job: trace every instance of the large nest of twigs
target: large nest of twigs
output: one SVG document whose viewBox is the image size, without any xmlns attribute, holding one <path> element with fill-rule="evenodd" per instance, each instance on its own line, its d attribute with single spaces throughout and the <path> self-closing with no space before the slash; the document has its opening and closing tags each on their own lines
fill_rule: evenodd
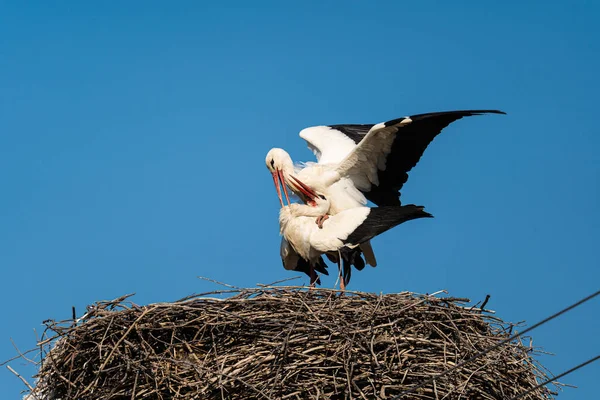
<svg viewBox="0 0 600 400">
<path fill-rule="evenodd" d="M 467 299 L 405 293 L 379 295 L 355 292 L 341 293 L 323 289 L 308 291 L 299 288 L 271 287 L 235 291 L 227 298 L 196 296 L 172 303 L 162 303 L 138 306 L 123 298 L 90 306 L 86 315 L 75 322 L 48 322 L 52 338 L 41 344 L 47 348 L 39 370 L 38 383 L 30 399 L 302 399 L 392 399 L 508 337 L 513 327 L 478 308 L 466 306 Z M 532 358 L 533 349 L 516 339 L 425 385 L 401 399 L 509 399 L 536 386 L 546 375 Z M 550 399 L 551 392 L 543 387 L 526 395 L 522 399 Z"/>
</svg>

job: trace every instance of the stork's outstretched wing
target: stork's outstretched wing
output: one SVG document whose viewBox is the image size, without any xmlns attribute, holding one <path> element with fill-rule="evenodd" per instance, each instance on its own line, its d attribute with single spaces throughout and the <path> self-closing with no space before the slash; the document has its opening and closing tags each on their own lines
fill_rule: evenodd
<svg viewBox="0 0 600 400">
<path fill-rule="evenodd" d="M 464 117 L 490 113 L 501 114 L 506 113 L 496 110 L 463 110 L 420 114 L 393 120 L 371 126 L 368 132 L 339 164 L 336 170 L 341 177 L 349 177 L 353 181 L 357 188 L 363 192 L 367 199 L 378 205 L 400 205 L 400 190 L 408 178 L 408 173 L 418 162 L 429 144 L 443 129 L 453 122 Z"/>
<path fill-rule="evenodd" d="M 302 130 L 299 135 L 306 141 L 309 148 L 315 155 L 319 164 L 339 163 L 350 153 L 368 132 L 372 125 L 332 125 L 330 126 L 320 126 L 310 127 Z"/>
</svg>

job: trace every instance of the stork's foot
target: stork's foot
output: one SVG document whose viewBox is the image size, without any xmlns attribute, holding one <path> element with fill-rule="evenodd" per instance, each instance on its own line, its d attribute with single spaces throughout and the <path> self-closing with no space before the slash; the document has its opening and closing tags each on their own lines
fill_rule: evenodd
<svg viewBox="0 0 600 400">
<path fill-rule="evenodd" d="M 316 218 L 316 221 L 315 221 L 319 228 L 322 229 L 323 227 L 323 222 L 329 218 L 329 215 L 325 214 Z"/>
</svg>

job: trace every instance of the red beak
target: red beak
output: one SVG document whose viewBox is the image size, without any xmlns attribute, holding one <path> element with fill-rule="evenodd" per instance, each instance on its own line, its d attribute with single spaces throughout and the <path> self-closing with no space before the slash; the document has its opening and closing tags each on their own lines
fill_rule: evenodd
<svg viewBox="0 0 600 400">
<path fill-rule="evenodd" d="M 281 206 L 282 207 L 284 207 L 284 205 L 281 193 L 279 182 L 279 177 L 277 171 L 273 171 L 272 174 L 273 179 L 274 183 Z"/>
<path fill-rule="evenodd" d="M 279 179 L 283 188 L 283 189 L 288 205 L 291 204 L 288 193 L 287 189 L 287 185 L 286 185 L 282 170 L 278 170 L 278 173 Z"/>
<path fill-rule="evenodd" d="M 314 201 L 317 196 L 317 195 L 314 190 L 295 177 L 291 175 L 290 174 L 290 179 L 293 180 L 297 190 L 302 193 L 305 197 L 307 197 L 309 201 Z"/>
<path fill-rule="evenodd" d="M 281 170 L 277 169 L 276 170 L 272 172 L 273 181 L 276 188 L 278 197 L 282 208 L 286 204 L 284 204 L 280 187 L 280 184 L 283 188 L 283 191 L 285 195 L 288 205 L 291 204 L 290 202 L 286 184 L 284 178 L 283 173 Z"/>
</svg>

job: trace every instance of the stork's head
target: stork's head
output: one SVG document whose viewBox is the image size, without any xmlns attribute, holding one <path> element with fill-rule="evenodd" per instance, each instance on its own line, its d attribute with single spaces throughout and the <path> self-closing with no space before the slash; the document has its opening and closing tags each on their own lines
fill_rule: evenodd
<svg viewBox="0 0 600 400">
<path fill-rule="evenodd" d="M 278 148 L 272 148 L 267 154 L 265 161 L 267 167 L 272 174 L 277 193 L 282 207 L 284 206 L 283 199 L 281 193 L 280 185 L 282 186 L 288 205 L 290 202 L 286 184 L 287 184 L 286 175 L 293 173 L 293 163 L 291 158 L 285 150 Z"/>
<path fill-rule="evenodd" d="M 314 190 L 302 182 L 293 175 L 294 169 L 292 160 L 288 153 L 282 149 L 278 148 L 273 148 L 268 153 L 265 160 L 267 168 L 271 171 L 281 206 L 284 207 L 284 204 L 280 187 L 282 187 L 288 204 L 290 204 L 287 188 L 288 185 L 306 204 L 315 207 L 317 206 L 316 200 L 320 197 Z"/>
<path fill-rule="evenodd" d="M 266 166 L 272 173 L 278 170 L 284 171 L 289 173 L 293 171 L 293 162 L 289 154 L 284 150 L 280 148 L 273 148 L 267 153 L 266 160 Z"/>
</svg>

